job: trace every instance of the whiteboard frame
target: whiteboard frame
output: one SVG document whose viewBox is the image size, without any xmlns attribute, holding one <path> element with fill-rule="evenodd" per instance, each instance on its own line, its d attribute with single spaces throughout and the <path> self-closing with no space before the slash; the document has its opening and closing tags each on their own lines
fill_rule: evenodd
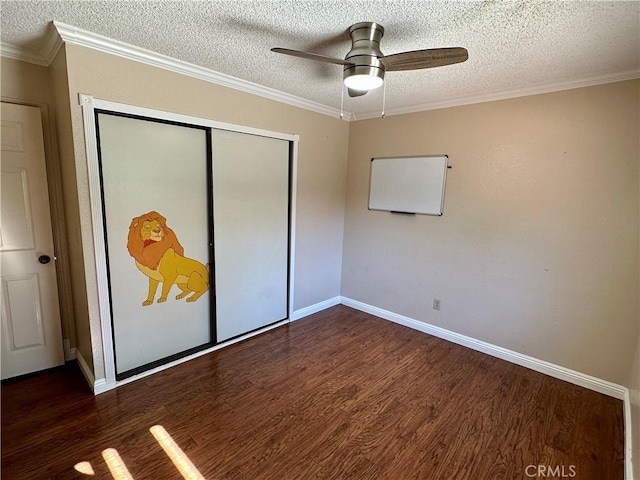
<svg viewBox="0 0 640 480">
<path fill-rule="evenodd" d="M 448 155 L 444 154 L 432 154 L 430 155 L 413 155 L 405 156 L 383 157 L 375 157 L 371 158 L 370 165 L 369 190 L 368 209 L 371 211 L 384 211 L 393 213 L 414 215 L 416 214 L 434 216 L 442 216 L 443 212 L 446 182 L 447 170 L 451 168 L 448 164 Z M 421 211 L 417 208 L 408 210 L 398 209 L 394 209 L 390 204 L 388 208 L 383 208 L 379 206 L 372 208 L 372 200 L 374 169 L 374 162 L 379 161 L 408 160 L 413 159 L 418 160 L 432 158 L 444 159 L 444 169 L 443 169 L 439 210 L 437 212 L 429 211 Z"/>
</svg>

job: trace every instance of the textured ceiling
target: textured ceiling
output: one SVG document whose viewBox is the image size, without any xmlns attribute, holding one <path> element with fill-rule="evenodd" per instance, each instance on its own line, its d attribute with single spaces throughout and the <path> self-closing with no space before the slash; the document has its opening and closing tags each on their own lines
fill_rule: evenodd
<svg viewBox="0 0 640 480">
<path fill-rule="evenodd" d="M 531 1 L 436 2 L 420 1 L 304 1 L 299 0 L 249 1 L 1 1 L 1 42 L 37 53 L 41 49 L 51 21 L 55 20 L 184 61 L 338 109 L 341 103 L 341 67 L 271 53 L 269 48 L 279 46 L 343 58 L 351 46 L 346 29 L 353 23 L 372 20 L 386 27 L 381 47 L 384 54 L 427 48 L 460 46 L 469 49 L 469 60 L 461 64 L 419 71 L 388 72 L 386 76 L 386 106 L 388 111 L 412 110 L 418 106 L 460 102 L 509 92 L 551 88 L 619 77 L 632 78 L 640 73 L 640 2 L 613 1 L 535 2 Z M 358 115 L 379 111 L 382 106 L 382 88 L 354 100 L 345 95 L 344 109 Z"/>
</svg>

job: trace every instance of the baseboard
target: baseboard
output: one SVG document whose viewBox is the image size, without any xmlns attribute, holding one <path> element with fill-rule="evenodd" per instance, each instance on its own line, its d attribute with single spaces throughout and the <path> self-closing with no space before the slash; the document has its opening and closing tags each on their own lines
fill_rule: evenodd
<svg viewBox="0 0 640 480">
<path fill-rule="evenodd" d="M 92 370 L 86 362 L 79 349 L 76 349 L 75 354 L 75 358 L 85 378 L 92 390 L 94 389 L 95 378 Z"/>
<path fill-rule="evenodd" d="M 69 339 L 64 339 L 63 342 L 63 348 L 65 361 L 70 361 L 75 359 L 76 357 L 76 349 L 71 347 Z"/>
<path fill-rule="evenodd" d="M 532 357 L 429 324 L 346 297 L 340 297 L 341 304 L 437 337 L 510 362 L 603 394 L 622 400 L 624 411 L 625 461 L 625 480 L 633 480 L 632 459 L 631 418 L 630 408 L 629 391 L 626 387 Z"/>
<path fill-rule="evenodd" d="M 93 386 L 93 390 L 95 395 L 97 395 L 103 393 L 112 389 L 114 387 L 107 385 L 106 379 L 102 378 L 95 381 L 94 380 Z"/>
<path fill-rule="evenodd" d="M 95 395 L 102 393 L 110 389 L 107 386 L 105 379 L 101 379 L 95 380 L 95 378 L 92 369 L 88 365 L 81 353 L 79 349 L 74 349 L 75 353 L 75 358 L 84 376 L 90 387 Z"/>
<path fill-rule="evenodd" d="M 294 311 L 290 317 L 291 322 L 313 314 L 321 311 L 341 303 L 341 296 L 337 296 L 326 300 L 295 311 Z"/>
<path fill-rule="evenodd" d="M 631 403 L 629 390 L 627 389 L 625 396 L 623 400 L 624 409 L 623 413 L 624 417 L 625 451 L 625 480 L 633 480 L 633 461 L 640 461 L 640 458 L 634 458 L 633 451 L 632 423 L 631 412 Z M 636 439 L 636 443 L 640 444 L 639 439 Z"/>
<path fill-rule="evenodd" d="M 625 387 L 560 366 L 501 347 L 454 332 L 376 307 L 342 296 L 341 303 L 345 305 L 365 312 L 452 342 L 534 370 L 624 401 L 626 391 Z"/>
</svg>

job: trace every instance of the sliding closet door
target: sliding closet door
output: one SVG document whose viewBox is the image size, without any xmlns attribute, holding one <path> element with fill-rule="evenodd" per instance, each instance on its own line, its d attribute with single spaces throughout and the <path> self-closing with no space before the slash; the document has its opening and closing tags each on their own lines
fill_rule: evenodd
<svg viewBox="0 0 640 480">
<path fill-rule="evenodd" d="M 213 130 L 213 188 L 217 341 L 222 341 L 288 318 L 289 187 L 289 141 L 225 131 Z"/>
<path fill-rule="evenodd" d="M 208 184 L 210 176 L 210 129 L 116 115 L 103 112 L 96 114 L 103 199 L 105 239 L 107 253 L 111 311 L 117 378 L 122 378 L 207 345 L 213 341 L 209 265 L 212 254 Z"/>
</svg>

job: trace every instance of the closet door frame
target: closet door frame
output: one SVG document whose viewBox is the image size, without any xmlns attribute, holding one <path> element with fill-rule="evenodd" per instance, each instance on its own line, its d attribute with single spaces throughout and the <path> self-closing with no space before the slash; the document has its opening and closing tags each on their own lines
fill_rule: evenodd
<svg viewBox="0 0 640 480">
<path fill-rule="evenodd" d="M 102 350 L 96 349 L 96 342 L 92 341 L 94 359 L 104 358 L 104 378 L 94 379 L 94 393 L 100 393 L 168 368 L 285 324 L 290 321 L 293 310 L 294 289 L 297 170 L 299 136 L 295 134 L 287 134 L 227 123 L 196 117 L 98 99 L 88 94 L 79 94 L 79 100 L 83 115 L 91 211 L 93 246 L 97 281 L 100 325 L 99 331 L 95 321 L 90 321 L 91 338 L 101 338 Z M 224 130 L 289 141 L 290 158 L 289 250 L 287 311 L 288 318 L 260 329 L 204 349 L 122 380 L 118 381 L 116 375 L 112 326 L 105 237 L 103 222 L 103 206 L 95 118 L 96 110 L 135 117 L 144 117 L 160 121 L 204 127 L 214 130 Z"/>
<path fill-rule="evenodd" d="M 101 185 L 101 191 L 103 214 L 103 227 L 108 224 L 109 202 L 105 197 L 105 167 L 102 149 L 100 116 L 120 118 L 195 130 L 205 134 L 205 160 L 202 166 L 206 176 L 206 190 L 207 254 L 206 263 L 211 266 L 208 271 L 209 275 L 209 290 L 206 296 L 210 302 L 208 310 L 210 334 L 207 341 L 192 346 L 130 368 L 118 372 L 118 355 L 117 332 L 120 327 L 116 327 L 113 311 L 113 291 L 110 296 L 111 324 L 114 347 L 113 353 L 116 366 L 116 380 L 120 381 L 198 352 L 217 344 L 216 320 L 215 269 L 213 268 L 215 255 L 214 249 L 213 228 L 214 221 L 213 217 L 212 160 L 212 129 L 197 125 L 181 123 L 155 118 L 94 108 L 94 119 L 96 126 L 96 135 L 98 142 L 98 151 Z M 109 252 L 110 247 L 119 246 L 119 242 L 108 242 L 109 235 L 105 235 L 105 248 L 107 272 L 110 292 L 112 290 L 111 263 Z"/>
</svg>

